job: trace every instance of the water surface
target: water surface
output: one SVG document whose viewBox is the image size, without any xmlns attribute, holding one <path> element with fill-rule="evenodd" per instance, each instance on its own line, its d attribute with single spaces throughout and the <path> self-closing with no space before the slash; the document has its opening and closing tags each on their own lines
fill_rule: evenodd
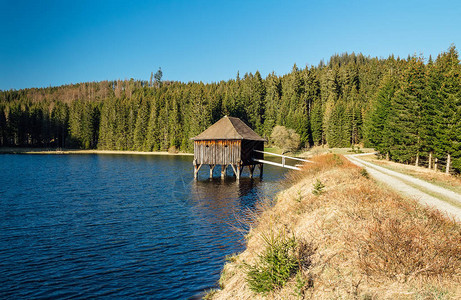
<svg viewBox="0 0 461 300">
<path fill-rule="evenodd" d="M 243 250 L 242 234 L 234 230 L 236 218 L 264 197 L 273 197 L 278 188 L 277 182 L 284 172 L 277 167 L 265 166 L 264 180 L 244 178 L 237 182 L 233 178 L 208 180 L 208 167 L 201 171 L 199 181 L 193 181 L 192 157 L 168 156 L 101 155 L 0 155 L 0 282 L 0 298 L 131 298 L 186 299 L 216 285 L 226 255 Z"/>
</svg>

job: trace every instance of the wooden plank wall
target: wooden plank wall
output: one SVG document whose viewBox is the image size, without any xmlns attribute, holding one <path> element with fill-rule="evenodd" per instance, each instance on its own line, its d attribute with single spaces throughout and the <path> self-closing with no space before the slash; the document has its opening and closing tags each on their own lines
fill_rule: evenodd
<svg viewBox="0 0 461 300">
<path fill-rule="evenodd" d="M 206 164 L 219 165 L 238 164 L 241 160 L 241 140 L 205 140 L 201 141 L 194 141 L 194 157 L 197 164 Z"/>
</svg>

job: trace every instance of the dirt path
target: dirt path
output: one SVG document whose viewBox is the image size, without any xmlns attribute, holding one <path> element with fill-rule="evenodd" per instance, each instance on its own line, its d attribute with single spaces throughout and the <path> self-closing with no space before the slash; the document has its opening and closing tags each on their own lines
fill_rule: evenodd
<svg viewBox="0 0 461 300">
<path fill-rule="evenodd" d="M 438 209 L 445 212 L 459 221 L 461 221 L 461 195 L 452 191 L 443 188 L 417 178 L 387 169 L 363 160 L 358 157 L 361 155 L 345 155 L 349 160 L 360 167 L 364 167 L 371 176 L 377 180 L 380 181 L 401 193 L 413 198 L 424 204 Z"/>
</svg>

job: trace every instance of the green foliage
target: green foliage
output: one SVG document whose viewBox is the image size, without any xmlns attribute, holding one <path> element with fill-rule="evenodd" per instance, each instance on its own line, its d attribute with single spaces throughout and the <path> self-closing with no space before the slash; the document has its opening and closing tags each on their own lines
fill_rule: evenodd
<svg viewBox="0 0 461 300">
<path fill-rule="evenodd" d="M 214 295 L 218 292 L 218 289 L 212 288 L 210 289 L 205 291 L 205 294 L 202 299 L 206 300 L 213 299 Z"/>
<path fill-rule="evenodd" d="M 365 168 L 363 168 L 360 170 L 360 174 L 364 177 L 368 179 L 369 179 L 369 174 Z"/>
<path fill-rule="evenodd" d="M 276 126 L 291 128 L 299 137 L 299 146 L 328 145 L 334 147 L 349 147 L 354 144 L 363 144 L 376 148 L 382 155 L 399 162 L 426 164 L 429 157 L 437 158 L 441 167 L 450 155 L 452 164 L 449 169 L 456 173 L 461 173 L 461 66 L 457 50 L 453 46 L 427 63 L 421 58 L 396 59 L 392 56 L 386 59 L 369 58 L 359 54 L 344 54 L 332 56 L 329 62 L 301 69 L 294 65 L 291 73 L 281 76 L 271 73 L 264 79 L 258 71 L 228 81 L 206 84 L 162 81 L 162 69 L 151 75 L 151 81 L 119 80 L 75 84 L 48 88 L 0 91 L 0 146 L 97 148 L 102 149 L 156 151 L 174 147 L 182 151 L 193 151 L 193 143 L 189 140 L 225 115 L 238 117 L 271 143 L 271 134 Z"/>
<path fill-rule="evenodd" d="M 295 279 L 296 281 L 295 290 L 297 295 L 302 299 L 304 298 L 305 290 L 306 288 L 310 288 L 313 287 L 313 282 L 311 278 L 306 279 L 303 275 L 302 271 L 300 270 L 299 270 L 296 275 Z"/>
<path fill-rule="evenodd" d="M 313 189 L 312 193 L 317 196 L 322 194 L 324 192 L 323 190 L 325 186 L 321 181 L 317 179 L 315 183 L 313 185 Z"/>
<path fill-rule="evenodd" d="M 348 115 L 348 112 L 342 102 L 338 102 L 333 109 L 329 120 L 329 124 L 327 132 L 327 140 L 330 147 L 349 147 L 351 144 L 351 120 Z"/>
<path fill-rule="evenodd" d="M 317 102 L 315 103 L 314 103 L 312 111 L 310 120 L 311 124 L 312 138 L 312 143 L 315 145 L 320 145 L 324 143 L 324 137 L 322 129 L 323 127 L 322 123 L 323 119 L 322 103 Z"/>
<path fill-rule="evenodd" d="M 264 252 L 258 256 L 257 262 L 253 265 L 247 265 L 247 275 L 246 280 L 251 290 L 258 293 L 266 293 L 283 286 L 296 273 L 299 268 L 299 262 L 295 255 L 296 245 L 296 241 L 294 237 L 288 237 L 283 233 L 277 236 L 272 232 L 267 236 L 261 236 L 266 244 L 266 248 Z"/>
<path fill-rule="evenodd" d="M 409 57 L 407 61 L 399 61 L 398 72 L 393 69 L 384 77 L 383 82 L 375 97 L 367 122 L 366 138 L 370 146 L 375 147 L 381 154 L 399 162 L 419 164 L 424 160 L 426 165 L 432 165 L 426 160 L 430 158 L 446 161 L 449 154 L 452 158 L 453 163 L 449 168 L 457 173 L 461 172 L 458 160 L 461 156 L 461 92 L 461 66 L 457 51 L 454 47 L 450 47 L 447 52 L 440 54 L 434 63 L 432 59 L 428 64 L 424 64 L 422 59 L 417 57 Z"/>
</svg>

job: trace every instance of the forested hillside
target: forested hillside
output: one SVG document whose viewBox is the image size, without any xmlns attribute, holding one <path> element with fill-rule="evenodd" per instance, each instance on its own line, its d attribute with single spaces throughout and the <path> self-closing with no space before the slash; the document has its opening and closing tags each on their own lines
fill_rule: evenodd
<svg viewBox="0 0 461 300">
<path fill-rule="evenodd" d="M 386 59 L 371 58 L 360 54 L 334 55 L 327 63 L 301 68 L 294 66 L 291 73 L 281 76 L 272 73 L 265 78 L 257 71 L 232 80 L 209 84 L 199 83 L 163 82 L 158 77 L 154 82 L 130 80 L 84 83 L 55 87 L 0 91 L 0 146 L 48 147 L 153 151 L 174 148 L 184 151 L 193 151 L 191 138 L 225 115 L 239 117 L 261 135 L 269 139 L 274 125 L 282 125 L 296 130 L 305 146 L 327 144 L 331 147 L 347 147 L 359 143 L 376 148 L 384 156 L 400 162 L 434 166 L 435 161 L 441 171 L 449 163 L 451 171 L 460 173 L 461 167 L 461 67 L 456 47 L 451 47 L 434 60 L 414 56 L 402 59 L 391 56 Z"/>
</svg>

